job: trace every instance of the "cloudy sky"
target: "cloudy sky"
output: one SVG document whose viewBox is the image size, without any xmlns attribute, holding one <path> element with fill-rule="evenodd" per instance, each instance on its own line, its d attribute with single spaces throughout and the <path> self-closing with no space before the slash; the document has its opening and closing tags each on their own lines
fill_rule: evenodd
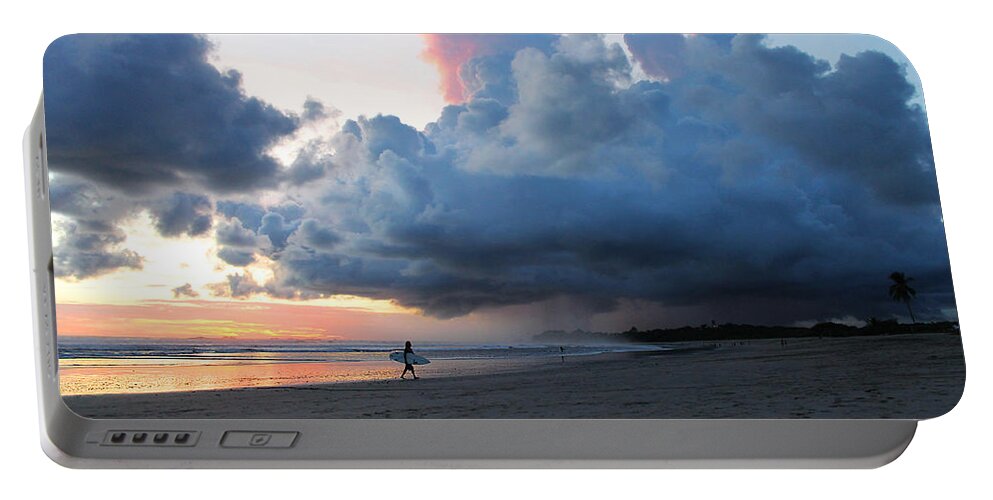
<svg viewBox="0 0 993 500">
<path fill-rule="evenodd" d="M 60 334 L 71 335 L 263 338 L 459 339 L 468 341 L 531 334 L 548 328 L 616 330 L 721 322 L 785 324 L 898 317 L 906 311 L 886 296 L 888 273 L 899 270 L 915 277 L 915 312 L 921 320 L 956 317 L 930 143 L 919 80 L 900 52 L 882 40 L 865 36 L 501 35 L 269 36 L 82 36 L 65 37 L 53 43 L 45 57 L 45 96 Z"/>
</svg>

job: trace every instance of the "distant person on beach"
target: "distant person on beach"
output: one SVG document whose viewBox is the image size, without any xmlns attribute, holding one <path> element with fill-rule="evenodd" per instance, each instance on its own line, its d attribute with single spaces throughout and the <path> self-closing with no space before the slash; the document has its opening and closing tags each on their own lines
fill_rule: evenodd
<svg viewBox="0 0 993 500">
<path fill-rule="evenodd" d="M 413 379 L 416 380 L 418 379 L 414 370 L 414 366 L 408 358 L 408 354 L 410 355 L 414 354 L 412 347 L 411 341 L 406 341 L 404 351 L 404 360 L 405 366 L 403 372 L 400 377 L 401 379 L 405 379 L 405 376 L 408 371 L 413 375 Z"/>
</svg>

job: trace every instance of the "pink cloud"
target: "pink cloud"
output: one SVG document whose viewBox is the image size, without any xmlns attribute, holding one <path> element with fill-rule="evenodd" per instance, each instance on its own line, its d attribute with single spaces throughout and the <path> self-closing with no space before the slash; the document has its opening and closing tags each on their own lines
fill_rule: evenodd
<svg viewBox="0 0 993 500">
<path fill-rule="evenodd" d="M 462 66 L 473 58 L 501 53 L 511 53 L 526 47 L 547 45 L 553 37 L 537 35 L 489 34 L 423 34 L 426 45 L 421 57 L 437 67 L 441 77 L 440 88 L 446 102 L 454 104 L 463 102 L 471 96 L 460 74 Z"/>
</svg>

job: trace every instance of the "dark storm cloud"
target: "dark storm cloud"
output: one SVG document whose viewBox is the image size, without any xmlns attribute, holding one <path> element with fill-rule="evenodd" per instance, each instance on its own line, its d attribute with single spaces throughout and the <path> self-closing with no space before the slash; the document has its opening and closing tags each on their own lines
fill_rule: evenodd
<svg viewBox="0 0 993 500">
<path fill-rule="evenodd" d="M 215 234 L 216 241 L 220 248 L 217 255 L 223 261 L 234 266 L 245 266 L 255 261 L 258 254 L 273 256 L 273 253 L 285 247 L 289 238 L 301 225 L 301 218 L 304 214 L 304 208 L 294 202 L 265 208 L 259 205 L 221 200 L 218 204 L 218 212 L 228 218 L 218 224 Z"/>
<path fill-rule="evenodd" d="M 360 121 L 364 146 L 373 157 L 377 157 L 384 152 L 388 151 L 403 158 L 412 158 L 424 152 L 427 142 L 423 135 L 412 126 L 402 123 L 398 117 L 390 115 L 377 115 L 371 118 L 361 118 Z"/>
<path fill-rule="evenodd" d="M 89 182 L 70 177 L 63 176 L 50 184 L 50 204 L 52 212 L 58 213 L 75 219 L 80 225 L 90 229 L 109 229 L 118 221 L 130 215 L 134 210 L 133 204 L 124 196 Z"/>
<path fill-rule="evenodd" d="M 292 300 L 306 300 L 326 297 L 326 295 L 312 292 L 277 287 L 274 283 L 260 284 L 248 273 L 234 273 L 227 276 L 225 281 L 205 285 L 212 295 L 218 297 L 226 297 L 238 299 L 246 299 L 256 295 L 264 294 L 273 297 Z"/>
<path fill-rule="evenodd" d="M 212 227 L 214 210 L 210 198 L 202 193 L 243 191 L 276 186 L 282 179 L 278 163 L 266 153 L 272 145 L 296 131 L 299 119 L 242 92 L 240 75 L 235 71 L 221 72 L 208 62 L 212 45 L 203 37 L 183 35 L 76 35 L 62 38 L 52 44 L 45 56 L 45 94 L 48 159 L 55 176 L 52 182 L 53 211 L 69 217 L 79 239 L 82 233 L 107 243 L 63 260 L 64 273 L 81 278 L 137 265 L 139 257 L 126 248 L 126 239 L 120 225 L 147 210 L 159 234 L 169 237 L 205 235 Z M 327 117 L 331 111 L 315 100 L 308 100 L 304 109 L 310 118 Z"/>
<path fill-rule="evenodd" d="M 256 257 L 254 251 L 240 248 L 228 247 L 223 247 L 218 252 L 218 257 L 225 262 L 233 266 L 243 267 L 248 265 L 255 261 Z"/>
<path fill-rule="evenodd" d="M 294 202 L 290 202 L 282 204 L 268 207 L 268 211 L 272 213 L 279 214 L 285 222 L 290 223 L 297 224 L 306 212 L 305 208 L 299 204 Z M 262 225 L 265 226 L 265 217 L 263 217 Z"/>
<path fill-rule="evenodd" d="M 285 246 L 288 238 L 299 226 L 299 222 L 288 222 L 286 217 L 282 213 L 276 212 L 268 212 L 262 219 L 258 234 L 267 236 L 274 247 L 281 248 Z"/>
<path fill-rule="evenodd" d="M 468 167 L 509 173 L 511 168 L 518 174 L 569 175 L 629 167 L 641 159 L 631 157 L 630 152 L 641 154 L 637 147 L 626 153 L 617 141 L 637 141 L 636 136 L 644 134 L 643 140 L 653 140 L 657 130 L 652 117 L 664 115 L 667 101 L 656 89 L 640 86 L 628 91 L 619 91 L 618 86 L 629 83 L 630 65 L 620 45 L 605 45 L 598 37 L 574 36 L 560 39 L 557 51 L 551 55 L 532 49 L 519 51 L 511 65 L 519 96 L 518 101 L 507 108 L 507 116 L 496 128 L 500 141 L 489 141 L 466 150 Z"/>
<path fill-rule="evenodd" d="M 314 219 L 306 219 L 301 224 L 299 230 L 300 244 L 306 246 L 322 249 L 330 249 L 342 241 L 342 237 L 330 228 L 322 225 L 320 222 Z"/>
<path fill-rule="evenodd" d="M 332 154 L 326 150 L 319 142 L 311 142 L 299 150 L 296 157 L 290 166 L 286 171 L 285 175 L 288 182 L 292 185 L 301 185 L 322 178 L 332 166 Z"/>
<path fill-rule="evenodd" d="M 391 300 L 438 317 L 455 317 L 479 310 L 568 298 L 589 312 L 607 312 L 623 304 L 640 303 L 680 309 L 688 321 L 726 320 L 776 322 L 892 314 L 893 307 L 885 293 L 887 274 L 899 268 L 928 283 L 928 299 L 919 304 L 932 318 L 954 306 L 927 131 L 922 111 L 908 102 L 913 93 L 900 67 L 886 56 L 870 52 L 842 58 L 834 68 L 794 48 L 768 48 L 760 38 L 695 37 L 664 42 L 678 53 L 653 60 L 647 44 L 632 49 L 647 72 L 679 62 L 666 81 L 631 82 L 631 66 L 621 50 L 593 36 L 562 37 L 550 52 L 525 48 L 516 52 L 501 78 L 514 84 L 514 99 L 507 103 L 483 95 L 449 107 L 422 134 L 389 115 L 350 121 L 334 139 L 336 170 L 306 204 L 308 216 L 341 237 L 330 247 L 308 242 L 309 222 L 276 254 L 276 287 L 320 294 L 351 294 Z"/>
<path fill-rule="evenodd" d="M 693 35 L 689 36 L 679 34 L 625 34 L 623 38 L 625 44 L 635 60 L 647 74 L 667 80 L 671 80 L 683 76 L 686 71 L 690 58 L 699 58 L 703 53 L 693 53 L 692 45 L 704 45 L 711 48 L 725 51 L 729 50 L 736 35 L 718 34 Z M 687 42 L 691 38 L 696 38 L 705 42 L 693 44 Z"/>
<path fill-rule="evenodd" d="M 119 248 L 126 238 L 121 230 L 88 230 L 74 223 L 56 224 L 56 230 L 61 233 L 62 241 L 53 249 L 55 274 L 60 278 L 84 279 L 102 275 L 122 268 L 142 269 L 143 260 L 138 254 L 131 250 Z"/>
<path fill-rule="evenodd" d="M 262 206 L 254 204 L 227 200 L 217 201 L 217 212 L 229 218 L 237 218 L 245 228 L 256 232 L 261 224 L 262 217 L 265 215 L 266 211 Z"/>
<path fill-rule="evenodd" d="M 317 121 L 330 116 L 330 115 L 324 104 L 320 101 L 310 96 L 308 96 L 304 103 L 304 111 L 301 117 L 304 121 Z"/>
<path fill-rule="evenodd" d="M 719 126 L 739 128 L 754 142 L 768 142 L 770 146 L 796 153 L 800 160 L 816 168 L 833 169 L 847 174 L 860 183 L 870 186 L 876 195 L 890 202 L 906 204 L 937 203 L 937 191 L 929 133 L 924 112 L 919 106 L 907 104 L 916 91 L 906 78 L 906 70 L 883 53 L 865 51 L 852 56 L 843 54 L 834 67 L 791 46 L 771 48 L 765 46 L 761 36 L 739 36 L 730 44 L 719 44 L 711 37 L 682 37 L 678 35 L 626 35 L 624 41 L 647 73 L 662 77 L 677 74 L 670 84 L 676 105 Z"/>
<path fill-rule="evenodd" d="M 253 247 L 257 245 L 257 236 L 255 232 L 245 228 L 237 218 L 233 218 L 230 222 L 223 222 L 218 225 L 216 232 L 216 240 L 218 244 L 245 247 Z"/>
<path fill-rule="evenodd" d="M 57 39 L 49 48 L 44 59 L 46 120 L 50 163 L 54 172 L 72 172 L 122 190 L 150 190 L 163 185 L 177 185 L 188 181 L 199 182 L 216 191 L 235 191 L 275 185 L 279 165 L 265 151 L 277 141 L 296 131 L 298 120 L 241 91 L 241 75 L 235 71 L 221 72 L 208 62 L 210 44 L 204 37 L 184 35 L 74 35 Z M 318 111 L 312 103 L 309 114 Z"/>
<path fill-rule="evenodd" d="M 220 222 L 217 227 L 215 234 L 216 241 L 220 248 L 217 255 L 223 261 L 234 266 L 245 266 L 255 261 L 256 257 L 255 253 L 266 246 L 255 231 L 247 228 L 236 216 L 228 220 Z"/>
<path fill-rule="evenodd" d="M 213 208 L 212 204 L 206 196 L 179 192 L 175 192 L 172 196 L 152 205 L 150 212 L 153 218 L 155 227 L 161 235 L 174 237 L 182 235 L 197 236 L 203 235 L 211 228 Z"/>
<path fill-rule="evenodd" d="M 55 221 L 55 234 L 62 237 L 55 240 L 54 257 L 55 272 L 57 276 L 78 279 L 84 279 L 102 275 L 120 269 L 141 269 L 143 259 L 135 252 L 126 248 L 126 234 L 118 226 L 121 221 L 134 215 L 137 210 L 132 201 L 123 195 L 75 177 L 62 175 L 55 178 L 50 185 L 50 204 L 53 213 L 66 217 L 66 221 Z"/>
<path fill-rule="evenodd" d="M 466 38 L 429 40 L 452 103 L 423 132 L 388 114 L 346 120 L 337 134 L 302 147 L 287 170 L 266 169 L 265 147 L 296 126 L 294 120 L 239 92 L 236 75 L 203 70 L 201 49 L 187 51 L 198 62 L 175 66 L 209 81 L 234 115 L 261 121 L 261 131 L 238 120 L 214 123 L 219 143 L 199 144 L 181 155 L 189 168 L 163 167 L 155 147 L 141 153 L 154 159 L 135 184 L 160 176 L 162 182 L 200 181 L 220 192 L 280 184 L 285 204 L 255 203 L 257 192 L 227 193 L 216 204 L 218 257 L 233 266 L 246 266 L 261 255 L 274 262 L 274 280 L 257 284 L 249 273 L 235 273 L 209 287 L 213 295 L 242 298 L 259 294 L 296 299 L 346 294 L 389 300 L 443 319 L 481 311 L 535 311 L 554 301 L 565 323 L 578 314 L 613 315 L 651 328 L 672 320 L 697 324 L 711 320 L 772 323 L 899 314 L 886 292 L 888 274 L 897 269 L 917 278 L 919 317 L 936 318 L 954 305 L 926 121 L 900 66 L 881 53 L 864 52 L 827 63 L 791 47 L 771 48 L 754 36 L 624 37 L 634 61 L 617 45 L 584 35 L 525 40 Z M 135 210 L 91 185 L 67 194 L 56 209 L 74 218 L 77 234 L 99 234 L 96 243 L 78 243 L 116 257 L 117 267 L 132 265 L 113 224 Z M 203 169 L 197 155 L 225 150 L 229 133 L 246 142 L 245 184 L 219 185 L 232 171 Z M 165 234 L 194 233 L 197 212 L 175 209 L 152 218 L 179 222 L 158 228 Z M 82 148 L 67 147 L 66 165 L 85 157 Z M 171 199 L 171 193 L 157 202 L 168 207 L 197 206 Z M 103 168 L 120 176 L 131 168 L 112 162 Z M 84 131 L 64 144 L 85 144 L 93 132 Z M 654 78 L 635 82 L 634 62 Z M 86 176 L 81 186 L 97 177 L 79 166 L 65 169 Z M 113 148 L 127 158 L 134 146 L 127 141 Z M 103 53 L 90 46 L 104 39 L 86 39 L 84 54 Z M 83 57 L 65 72 L 89 66 Z M 176 141 L 180 132 L 169 131 L 161 140 Z M 216 109 L 203 102 L 182 109 Z M 319 112 L 313 102 L 304 114 Z"/>
</svg>

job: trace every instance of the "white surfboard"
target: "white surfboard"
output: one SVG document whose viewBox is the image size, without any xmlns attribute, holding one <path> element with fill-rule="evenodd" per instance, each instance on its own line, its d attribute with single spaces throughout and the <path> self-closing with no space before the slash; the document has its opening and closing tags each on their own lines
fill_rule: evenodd
<svg viewBox="0 0 993 500">
<path fill-rule="evenodd" d="M 410 353 L 407 353 L 407 362 L 412 365 L 425 365 L 431 363 L 428 359 L 418 355 Z M 403 351 L 394 351 L 389 356 L 390 360 L 400 363 L 405 363 Z"/>
</svg>

